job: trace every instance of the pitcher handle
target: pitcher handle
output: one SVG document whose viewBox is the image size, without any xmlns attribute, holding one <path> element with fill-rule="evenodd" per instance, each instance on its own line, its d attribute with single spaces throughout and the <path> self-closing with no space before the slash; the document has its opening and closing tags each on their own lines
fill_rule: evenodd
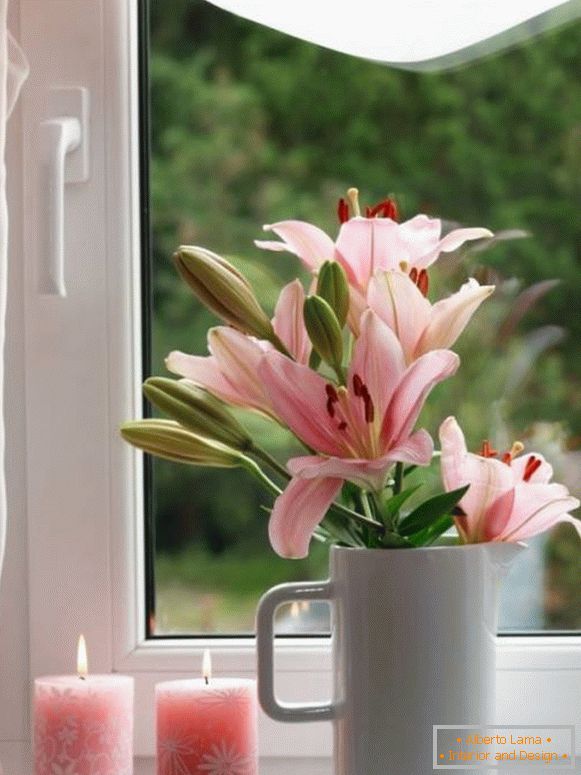
<svg viewBox="0 0 581 775">
<path fill-rule="evenodd" d="M 331 702 L 321 704 L 313 703 L 302 704 L 281 702 L 276 698 L 274 688 L 274 614 L 281 604 L 299 600 L 319 600 L 332 602 L 332 585 L 330 581 L 284 583 L 274 587 L 264 594 L 259 603 L 257 614 L 258 693 L 261 706 L 265 713 L 275 720 L 289 722 L 320 721 L 332 720 L 335 716 L 335 708 Z"/>
</svg>

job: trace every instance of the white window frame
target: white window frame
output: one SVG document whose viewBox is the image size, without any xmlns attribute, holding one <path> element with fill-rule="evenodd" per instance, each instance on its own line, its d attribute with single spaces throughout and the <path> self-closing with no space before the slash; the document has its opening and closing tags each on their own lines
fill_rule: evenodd
<svg viewBox="0 0 581 775">
<path fill-rule="evenodd" d="M 203 648 L 211 647 L 217 674 L 255 674 L 254 640 L 145 640 L 143 480 L 141 455 L 122 442 L 115 430 L 123 420 L 140 415 L 141 334 L 137 0 L 13 0 L 19 9 L 21 41 L 31 61 L 31 77 L 22 98 L 24 137 L 24 290 L 26 386 L 30 666 L 31 678 L 43 673 L 72 672 L 77 635 L 85 632 L 94 671 L 121 671 L 136 676 L 136 754 L 153 754 L 153 686 L 156 681 L 197 673 Z M 91 180 L 67 190 L 66 279 L 69 293 L 66 299 L 39 296 L 36 286 L 37 267 L 42 258 L 42 219 L 35 187 L 35 127 L 45 108 L 47 88 L 52 85 L 82 85 L 90 90 Z M 576 723 L 581 740 L 581 637 L 571 636 L 499 637 L 498 642 L 498 723 L 542 724 Z M 276 649 L 280 693 L 288 699 L 322 699 L 330 683 L 331 666 L 328 640 L 280 639 Z M 328 756 L 331 749 L 330 725 L 280 725 L 261 717 L 261 753 L 266 756 Z"/>
</svg>

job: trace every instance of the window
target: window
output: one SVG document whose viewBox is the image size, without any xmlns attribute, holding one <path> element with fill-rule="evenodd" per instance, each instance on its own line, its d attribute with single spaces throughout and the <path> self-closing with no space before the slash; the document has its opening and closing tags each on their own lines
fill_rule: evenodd
<svg viewBox="0 0 581 775">
<path fill-rule="evenodd" d="M 507 237 L 485 253 L 466 253 L 439 262 L 451 291 L 472 273 L 492 280 L 499 286 L 495 298 L 482 309 L 458 345 L 465 360 L 459 373 L 431 402 L 426 422 L 433 432 L 441 419 L 454 411 L 469 428 L 473 445 L 492 434 L 505 446 L 516 428 L 524 429 L 526 446 L 545 451 L 573 492 L 581 487 L 574 448 L 581 428 L 581 416 L 572 407 L 578 404 L 577 327 L 575 289 L 579 158 L 578 22 L 526 44 L 446 73 L 410 73 L 347 57 L 244 21 L 201 0 L 186 2 L 150 0 L 149 55 L 151 138 L 150 176 L 152 259 L 151 373 L 165 374 L 164 357 L 172 348 L 205 355 L 207 328 L 215 322 L 180 281 L 169 257 L 178 244 L 201 244 L 227 256 L 246 272 L 271 308 L 279 289 L 299 266 L 294 257 L 261 252 L 253 244 L 262 223 L 297 217 L 318 223 L 334 234 L 334 202 L 353 183 L 372 202 L 394 191 L 405 214 L 420 211 L 494 229 Z M 151 465 L 151 507 L 156 530 L 151 567 L 152 636 L 251 633 L 256 602 L 263 590 L 280 581 L 325 575 L 325 551 L 316 545 L 307 562 L 278 560 L 267 547 L 265 509 L 272 502 L 245 474 L 183 467 L 155 460 Z M 535 541 L 511 572 L 502 603 L 502 631 L 581 630 L 578 588 L 581 554 L 575 533 L 568 526 Z M 279 627 L 286 632 L 324 632 L 328 627 L 328 608 L 284 610 Z M 289 440 L 255 417 L 244 417 L 273 453 L 286 460 Z"/>
<path fill-rule="evenodd" d="M 214 636 L 249 632 L 249 620 L 232 623 L 216 617 L 205 638 L 146 637 L 146 561 L 155 557 L 145 552 L 143 471 L 140 457 L 117 437 L 118 425 L 141 412 L 142 344 L 142 271 L 139 158 L 143 146 L 139 120 L 139 13 L 134 0 L 22 0 L 18 4 L 20 39 L 31 63 L 31 75 L 22 97 L 24 209 L 26 226 L 23 230 L 26 408 L 28 578 L 31 676 L 71 671 L 78 632 L 86 635 L 93 670 L 129 672 L 136 677 L 138 705 L 136 752 L 148 756 L 154 750 L 152 689 L 156 681 L 195 673 L 205 647 L 210 644 L 218 674 L 254 675 L 255 657 L 252 638 Z M 198 56 L 196 33 L 203 19 L 206 32 L 244 41 L 244 61 L 264 46 L 268 55 L 252 72 L 283 89 L 266 115 L 264 128 L 276 125 L 284 153 L 281 164 L 268 163 L 273 146 L 260 133 L 255 140 L 264 155 L 258 167 L 264 185 L 246 188 L 233 205 L 226 197 L 213 210 L 213 192 L 202 199 L 219 232 L 221 209 L 241 230 L 222 244 L 210 230 L 195 239 L 243 257 L 265 258 L 251 247 L 261 223 L 292 212 L 332 228 L 333 199 L 357 177 L 370 197 L 385 193 L 385 174 L 377 168 L 375 147 L 399 97 L 408 133 L 415 138 L 426 132 L 436 149 L 410 177 L 406 155 L 394 157 L 391 188 L 402 193 L 402 204 L 501 228 L 525 225 L 535 230 L 535 240 L 509 242 L 473 260 L 510 274 L 525 266 L 528 282 L 558 274 L 564 282 L 537 304 L 522 332 L 544 324 L 577 325 L 574 275 L 567 274 L 576 228 L 574 195 L 577 179 L 579 106 L 574 83 L 566 91 L 564 64 L 546 69 L 541 47 L 575 70 L 577 25 L 557 31 L 529 46 L 493 58 L 502 65 L 477 112 L 469 97 L 481 87 L 478 65 L 445 76 L 393 73 L 309 48 L 301 81 L 281 67 L 286 45 L 294 52 L 303 45 L 257 28 L 190 0 L 159 17 L 161 2 L 150 7 L 161 40 L 183 29 L 180 58 Z M 54 84 L 84 86 L 90 93 L 91 177 L 87 183 L 71 187 L 66 196 L 66 300 L 38 295 L 36 275 L 42 257 L 43 211 L 35 189 L 35 129 L 46 108 L 48 90 Z M 570 723 L 579 720 L 578 700 L 581 689 L 581 638 L 572 634 L 578 619 L 552 625 L 569 631 L 565 637 L 537 636 L 499 639 L 498 723 Z M 331 677 L 328 638 L 281 638 L 277 648 L 277 677 L 282 698 L 323 700 Z M 573 333 L 545 358 L 547 373 L 515 408 L 515 426 L 535 414 L 576 428 L 575 397 L 556 376 L 562 371 L 574 375 L 577 336 Z M 285 107 L 291 98 L 318 106 L 321 89 L 313 74 L 331 72 L 355 78 L 355 70 L 368 76 L 353 103 L 345 102 L 340 79 L 325 79 L 341 117 L 328 135 L 330 158 L 313 150 L 313 126 Z M 264 756 L 327 756 L 331 745 L 328 725 L 278 725 L 261 717 L 261 747 Z M 176 214 L 186 226 L 198 206 L 201 170 L 178 211 L 167 201 L 164 215 L 155 188 L 155 137 L 152 161 L 152 216 L 159 260 L 166 265 L 176 242 L 195 237 L 171 223 Z M 502 90 L 509 87 L 515 115 L 538 119 L 543 142 L 523 124 L 503 135 L 506 155 L 492 153 L 485 140 L 469 153 L 461 138 L 502 124 Z M 182 296 L 165 343 L 155 336 L 153 371 L 167 347 L 193 349 L 204 342 L 179 341 L 181 320 L 194 308 L 193 298 Z M 402 93 L 426 97 L 434 84 L 466 78 L 465 91 L 445 87 L 431 120 L 402 100 Z M 237 111 L 230 102 L 232 75 L 207 65 L 224 99 L 216 104 L 214 86 L 196 88 L 195 99 L 205 99 L 207 108 Z M 550 571 L 576 577 L 574 548 L 567 542 L 558 553 L 571 558 Z M 177 623 L 168 618 L 162 632 L 201 633 L 194 620 Z M 370 129 L 359 116 L 378 102 L 382 120 Z M 545 152 L 555 167 L 545 180 L 540 163 L 532 167 L 529 158 L 544 159 Z M 480 408 L 470 407 L 478 444 Z M 251 89 L 237 85 L 239 98 L 252 101 Z M 181 131 L 177 120 L 164 137 L 169 142 Z M 515 88 L 516 72 L 534 86 Z M 482 397 L 494 387 L 492 378 L 482 381 Z M 494 186 L 485 200 L 480 176 Z M 531 90 L 539 101 L 526 110 L 526 96 Z M 260 582 L 264 587 L 281 578 L 274 573 Z M 232 145 L 229 129 L 217 133 Z M 456 402 L 456 394 L 442 395 L 441 401 Z M 219 114 L 209 129 L 223 127 Z M 311 172 L 318 186 L 305 184 Z M 514 70 L 524 56 L 526 68 Z M 382 147 L 394 151 L 389 137 Z M 264 553 L 267 570 L 273 555 Z M 172 90 L 187 86 L 173 81 Z M 229 174 L 241 175 L 235 164 Z"/>
</svg>

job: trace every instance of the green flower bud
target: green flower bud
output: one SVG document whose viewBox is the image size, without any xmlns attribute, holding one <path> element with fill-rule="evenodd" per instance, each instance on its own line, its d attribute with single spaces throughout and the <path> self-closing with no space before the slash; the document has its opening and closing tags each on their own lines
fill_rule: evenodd
<svg viewBox="0 0 581 775">
<path fill-rule="evenodd" d="M 326 301 L 335 313 L 340 326 L 344 325 L 347 318 L 349 307 L 349 288 L 347 278 L 345 272 L 341 266 L 337 261 L 326 261 L 321 267 L 319 271 L 317 283 L 317 295 Z"/>
<path fill-rule="evenodd" d="M 160 377 L 152 377 L 144 383 L 143 390 L 147 399 L 161 411 L 188 430 L 194 433 L 226 445 L 240 451 L 244 451 L 252 448 L 252 441 L 243 427 L 230 413 L 222 402 L 203 389 L 184 380 L 176 380 Z"/>
<path fill-rule="evenodd" d="M 195 465 L 213 467 L 231 467 L 244 466 L 246 459 L 239 453 L 225 445 L 189 432 L 173 421 L 154 419 L 148 419 L 124 423 L 120 430 L 122 437 L 134 446 L 155 456 L 177 462 Z"/>
<path fill-rule="evenodd" d="M 251 286 L 243 275 L 225 259 L 203 248 L 191 246 L 181 246 L 174 256 L 179 273 L 202 303 L 221 319 L 243 332 L 264 339 L 272 341 L 276 339 L 271 322 L 260 305 Z"/>
<path fill-rule="evenodd" d="M 310 296 L 305 301 L 303 311 L 305 325 L 314 349 L 322 359 L 334 369 L 342 381 L 343 337 L 341 327 L 334 312 L 327 302 L 318 296 Z"/>
</svg>

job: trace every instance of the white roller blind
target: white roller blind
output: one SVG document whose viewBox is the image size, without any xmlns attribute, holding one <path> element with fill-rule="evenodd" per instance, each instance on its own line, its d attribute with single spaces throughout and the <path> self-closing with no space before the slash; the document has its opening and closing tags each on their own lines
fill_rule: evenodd
<svg viewBox="0 0 581 775">
<path fill-rule="evenodd" d="M 577 0 L 561 3 L 550 0 L 443 0 L 345 0 L 331 2 L 327 0 L 297 0 L 291 3 L 278 0 L 212 0 L 213 4 L 243 17 L 304 40 L 345 53 L 403 67 L 417 69 L 436 69 L 453 66 L 503 48 L 581 15 L 581 3 Z"/>
</svg>

